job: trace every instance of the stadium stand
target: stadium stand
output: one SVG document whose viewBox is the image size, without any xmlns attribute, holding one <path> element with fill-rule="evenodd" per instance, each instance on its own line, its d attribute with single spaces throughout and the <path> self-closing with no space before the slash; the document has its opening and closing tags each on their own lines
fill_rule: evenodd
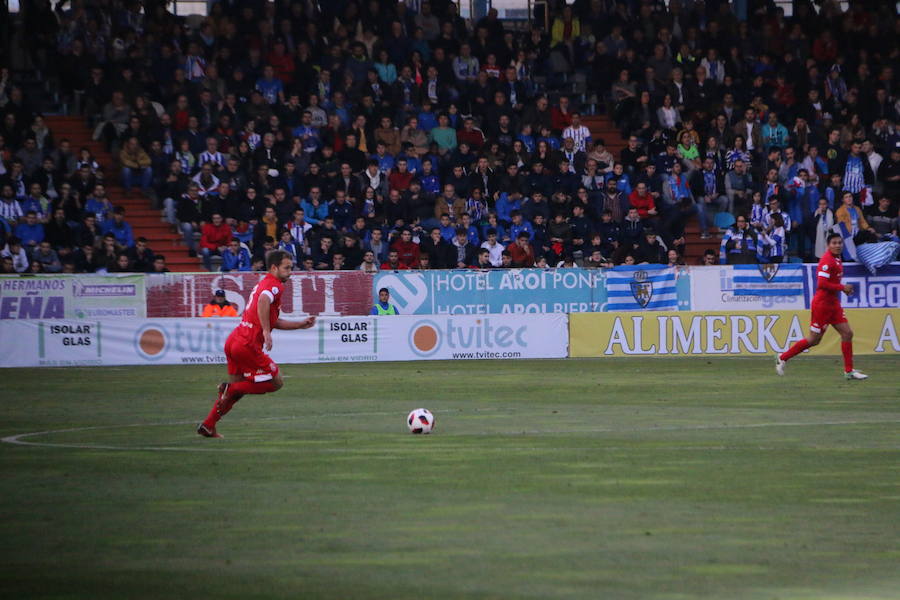
<svg viewBox="0 0 900 600">
<path fill-rule="evenodd" d="M 899 20 L 891 3 L 793 1 L 791 17 L 771 1 L 721 2 L 584 1 L 537 4 L 527 20 L 502 20 L 496 10 L 464 21 L 453 2 L 212 2 L 208 16 L 178 17 L 162 2 L 31 2 L 6 20 L 0 90 L 0 224 L 4 272 L 63 272 L 256 269 L 268 248 L 282 248 L 294 255 L 298 269 L 370 269 L 389 262 L 388 249 L 395 249 L 403 266 L 484 267 L 474 249 L 495 239 L 524 261 L 549 266 L 655 261 L 675 249 L 670 261 L 698 264 L 711 249 L 725 262 L 815 261 L 828 228 L 842 226 L 857 245 L 897 240 L 900 161 L 896 67 Z M 490 251 L 490 265 L 504 266 L 502 252 Z M 445 244 L 430 239 L 436 227 Z M 362 264 L 367 249 L 376 259 Z"/>
</svg>

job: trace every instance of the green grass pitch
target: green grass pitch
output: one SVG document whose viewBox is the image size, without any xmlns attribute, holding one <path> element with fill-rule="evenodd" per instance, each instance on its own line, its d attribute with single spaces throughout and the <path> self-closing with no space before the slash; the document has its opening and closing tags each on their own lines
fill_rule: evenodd
<svg viewBox="0 0 900 600">
<path fill-rule="evenodd" d="M 788 377 L 776 378 L 770 359 L 626 359 L 399 363 L 286 366 L 286 388 L 271 396 L 244 398 L 219 426 L 225 440 L 201 439 L 193 427 L 207 412 L 224 367 L 144 367 L 1 371 L 0 437 L 46 432 L 14 439 L 39 445 L 0 444 L 0 585 L 7 598 L 74 599 L 504 599 L 679 599 L 683 598 L 816 600 L 900 598 L 900 360 L 895 356 L 858 358 L 869 381 L 844 382 L 838 358 L 800 357 L 788 365 Z M 436 413 L 436 434 L 416 437 L 406 432 L 405 415 L 418 406 Z"/>
</svg>

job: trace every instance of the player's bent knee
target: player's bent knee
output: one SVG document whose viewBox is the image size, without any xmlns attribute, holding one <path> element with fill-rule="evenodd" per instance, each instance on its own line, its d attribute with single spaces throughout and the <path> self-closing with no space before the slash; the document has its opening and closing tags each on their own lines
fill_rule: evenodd
<svg viewBox="0 0 900 600">
<path fill-rule="evenodd" d="M 273 389 L 273 391 L 277 391 L 283 387 L 283 380 L 280 375 L 275 377 L 274 377 L 271 382 Z"/>
</svg>

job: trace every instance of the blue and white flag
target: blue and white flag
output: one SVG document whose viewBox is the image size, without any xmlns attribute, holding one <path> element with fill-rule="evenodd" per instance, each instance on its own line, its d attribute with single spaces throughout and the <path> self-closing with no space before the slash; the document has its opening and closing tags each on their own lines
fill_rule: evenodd
<svg viewBox="0 0 900 600">
<path fill-rule="evenodd" d="M 676 269 L 658 264 L 647 264 L 645 265 L 623 265 L 605 270 L 607 299 L 606 311 L 678 310 L 678 302 L 676 286 Z"/>
<path fill-rule="evenodd" d="M 768 263 L 766 264 L 755 264 L 733 265 L 734 273 L 734 296 L 803 296 L 803 287 L 804 273 L 802 264 L 789 264 Z"/>
<path fill-rule="evenodd" d="M 867 268 L 872 275 L 875 275 L 878 268 L 888 264 L 895 260 L 900 254 L 900 243 L 893 241 L 887 241 L 860 245 L 857 249 L 858 260 Z"/>
<path fill-rule="evenodd" d="M 841 235 L 843 239 L 843 246 L 842 259 L 846 261 L 857 261 L 857 250 L 853 238 L 852 232 L 849 230 L 844 222 L 839 222 L 832 227 L 833 231 Z"/>
</svg>

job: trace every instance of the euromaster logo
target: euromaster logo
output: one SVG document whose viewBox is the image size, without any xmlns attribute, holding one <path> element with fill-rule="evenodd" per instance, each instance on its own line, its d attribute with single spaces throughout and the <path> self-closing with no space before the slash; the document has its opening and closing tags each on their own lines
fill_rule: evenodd
<svg viewBox="0 0 900 600">
<path fill-rule="evenodd" d="M 155 361 L 160 359 L 165 356 L 169 348 L 169 335 L 165 327 L 153 323 L 149 323 L 141 327 L 135 334 L 134 343 L 137 354 L 143 358 L 150 361 Z"/>
<path fill-rule="evenodd" d="M 419 356 L 424 357 L 432 356 L 444 347 L 453 350 L 465 349 L 479 350 L 488 349 L 527 348 L 527 326 L 512 327 L 505 325 L 496 328 L 490 318 L 476 319 L 472 325 L 458 319 L 448 318 L 440 324 L 432 320 L 421 320 L 413 324 L 409 331 L 408 341 L 410 349 Z"/>
</svg>

